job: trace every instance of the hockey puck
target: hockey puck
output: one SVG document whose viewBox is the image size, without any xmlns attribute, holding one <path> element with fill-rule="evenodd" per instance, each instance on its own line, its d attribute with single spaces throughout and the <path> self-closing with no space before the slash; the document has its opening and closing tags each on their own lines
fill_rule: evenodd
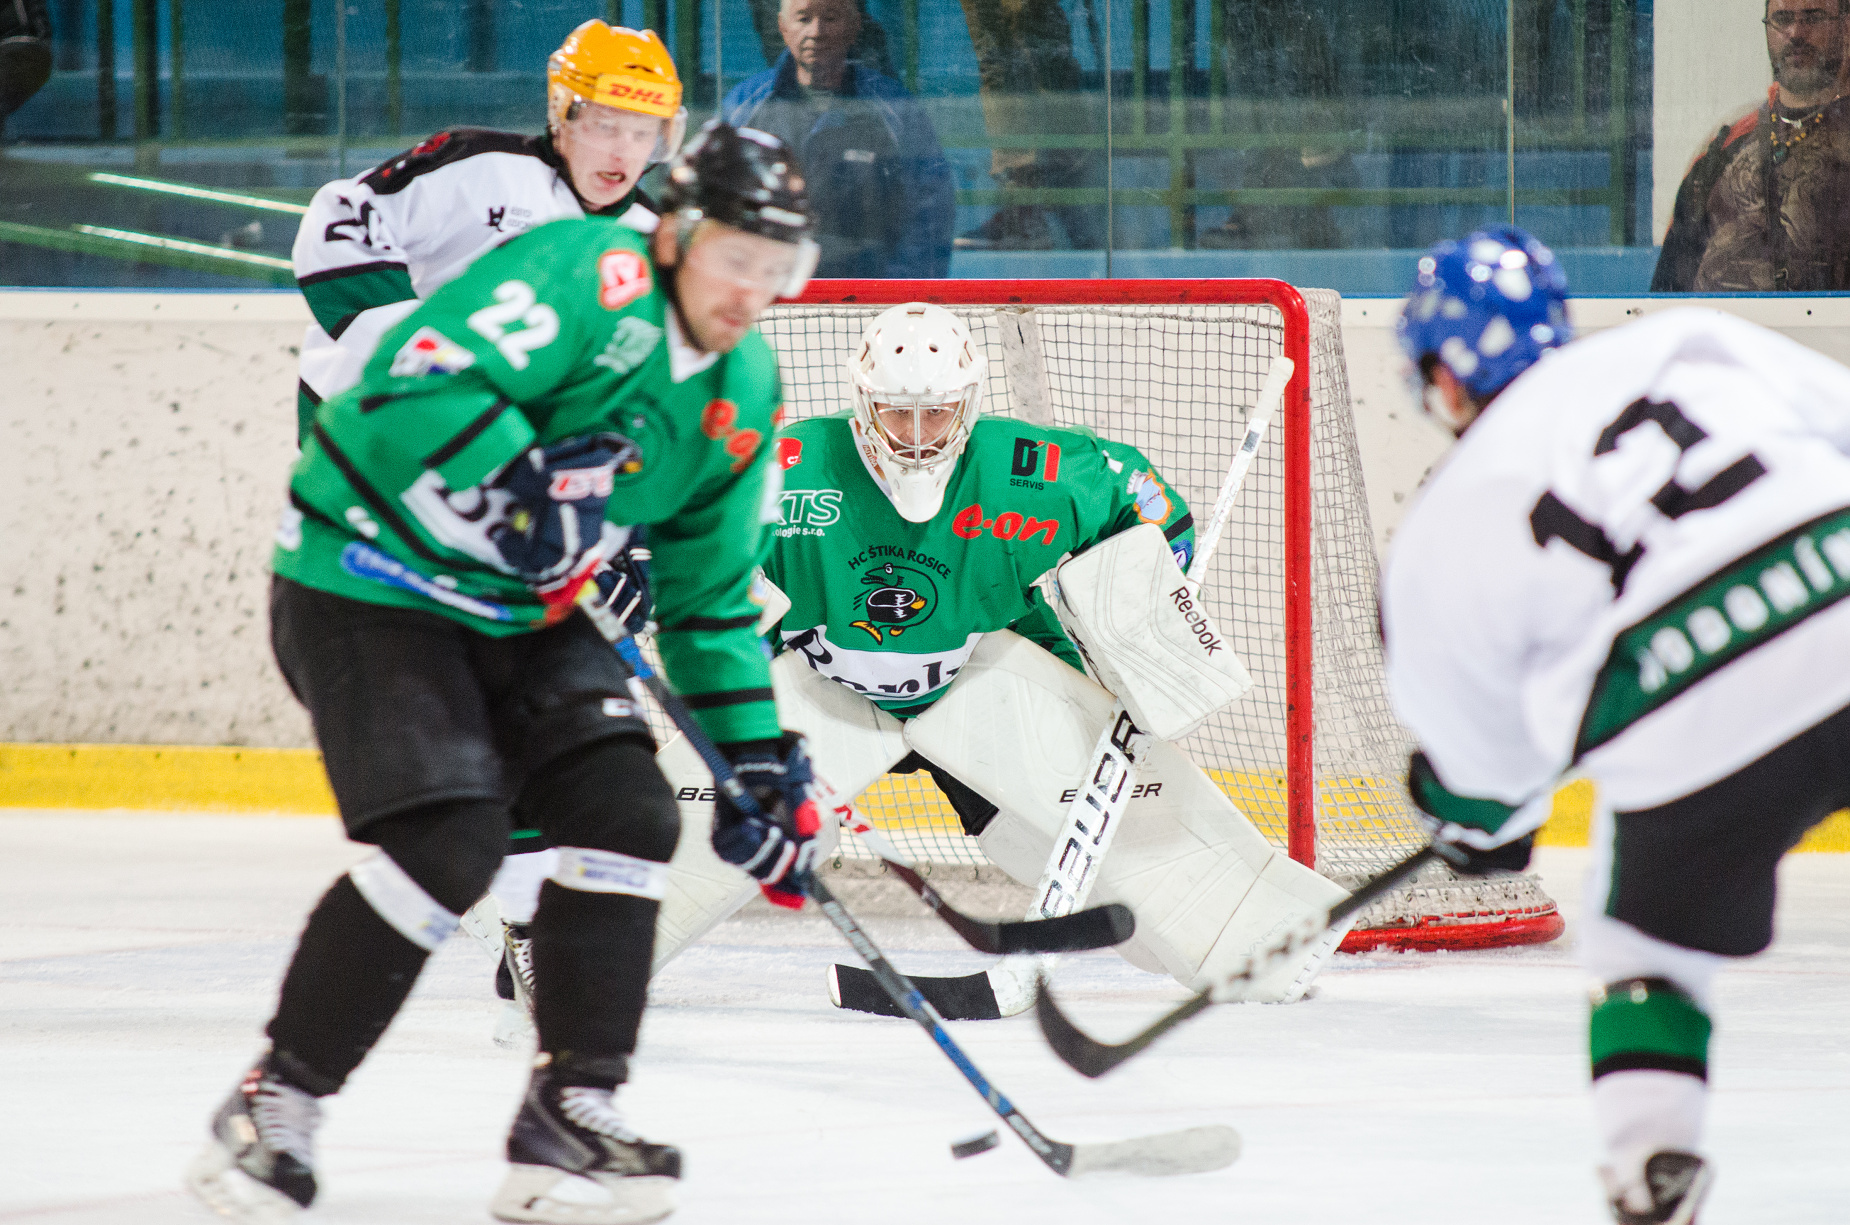
<svg viewBox="0 0 1850 1225">
<path fill-rule="evenodd" d="M 994 1129 L 980 1136 L 954 1143 L 950 1146 L 953 1158 L 961 1160 L 986 1152 L 999 1146 L 999 1135 Z"/>
</svg>

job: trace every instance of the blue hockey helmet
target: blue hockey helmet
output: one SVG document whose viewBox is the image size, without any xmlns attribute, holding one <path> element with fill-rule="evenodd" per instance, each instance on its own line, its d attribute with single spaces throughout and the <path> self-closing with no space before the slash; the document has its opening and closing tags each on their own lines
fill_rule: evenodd
<svg viewBox="0 0 1850 1225">
<path fill-rule="evenodd" d="M 1573 338 L 1566 312 L 1567 283 L 1551 251 L 1532 235 L 1516 226 L 1499 226 L 1473 232 L 1461 241 L 1442 241 L 1419 261 L 1416 282 L 1406 301 L 1398 329 L 1401 346 L 1416 369 L 1429 355 L 1440 360 L 1472 395 L 1482 400 L 1496 394 L 1544 354 Z"/>
</svg>

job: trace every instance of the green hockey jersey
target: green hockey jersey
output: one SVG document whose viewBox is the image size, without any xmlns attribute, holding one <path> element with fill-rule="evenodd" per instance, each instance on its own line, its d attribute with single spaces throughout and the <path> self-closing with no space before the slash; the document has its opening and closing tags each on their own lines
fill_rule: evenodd
<svg viewBox="0 0 1850 1225">
<path fill-rule="evenodd" d="M 677 342 L 644 236 L 611 220 L 583 219 L 543 225 L 485 255 L 385 334 L 357 386 L 321 404 L 291 477 L 289 513 L 279 531 L 274 572 L 298 583 L 364 602 L 426 609 L 492 636 L 530 631 L 544 625 L 545 607 L 502 561 L 487 532 L 506 515 L 507 496 L 483 482 L 531 446 L 611 430 L 635 442 L 637 456 L 616 474 L 606 516 L 619 525 L 649 525 L 659 649 L 669 675 L 717 741 L 760 739 L 779 735 L 763 646 L 752 629 L 761 607 L 751 598 L 751 572 L 776 504 L 769 440 L 781 398 L 775 355 L 754 330 L 729 355 L 703 355 Z M 338 561 L 343 547 L 364 539 L 413 570 L 462 595 L 508 606 L 513 620 L 495 622 L 347 573 Z"/>
<path fill-rule="evenodd" d="M 778 436 L 778 462 L 784 477 L 780 516 L 765 565 L 766 574 L 792 600 L 774 635 L 783 650 L 799 651 L 819 673 L 860 692 L 891 713 L 905 717 L 919 713 L 945 691 L 984 633 L 1010 627 L 1080 668 L 1080 659 L 1033 582 L 1060 560 L 1140 523 L 1159 524 L 1184 565 L 1193 548 L 1193 519 L 1186 504 L 1139 451 L 1080 429 L 1038 427 L 1003 418 L 979 418 L 935 517 L 925 524 L 905 521 L 875 484 L 857 452 L 850 413 L 792 423 Z"/>
</svg>

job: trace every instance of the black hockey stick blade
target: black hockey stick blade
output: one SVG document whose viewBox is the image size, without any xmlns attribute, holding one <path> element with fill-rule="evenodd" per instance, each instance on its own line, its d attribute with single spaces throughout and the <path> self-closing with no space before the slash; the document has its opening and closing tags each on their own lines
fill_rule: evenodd
<svg viewBox="0 0 1850 1225">
<path fill-rule="evenodd" d="M 1083 951 L 1113 946 L 1133 936 L 1136 922 L 1130 910 L 1116 902 L 1050 918 L 1007 922 L 993 922 L 975 919 L 956 910 L 910 866 L 888 859 L 887 866 L 974 949 L 993 954 Z"/>
<path fill-rule="evenodd" d="M 955 977 L 908 977 L 924 998 L 945 1020 L 997 1020 L 1002 1015 L 987 973 L 979 973 Z M 907 1014 L 895 1004 L 872 971 L 859 967 L 836 964 L 829 971 L 830 999 L 837 1007 L 877 1015 L 904 1018 Z"/>
<path fill-rule="evenodd" d="M 1085 1077 L 1097 1078 L 1145 1049 L 1166 1033 L 1214 1004 L 1214 988 L 1204 989 L 1120 1045 L 1102 1043 L 1085 1034 L 1060 1010 L 1043 977 L 1037 982 L 1035 1010 L 1044 1035 L 1057 1056 Z M 1331 909 L 1323 929 L 1335 925 L 1388 892 L 1441 853 L 1429 845 L 1360 885 L 1351 895 Z M 1222 987 L 1257 978 L 1274 959 L 1302 946 L 1299 939 L 1290 936 L 1254 955 L 1241 972 L 1231 977 Z"/>
</svg>

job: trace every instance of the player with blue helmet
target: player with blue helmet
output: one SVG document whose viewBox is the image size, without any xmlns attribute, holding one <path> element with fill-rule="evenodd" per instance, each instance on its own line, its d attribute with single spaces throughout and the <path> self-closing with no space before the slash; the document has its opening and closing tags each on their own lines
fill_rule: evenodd
<svg viewBox="0 0 1850 1225">
<path fill-rule="evenodd" d="M 1603 1176 L 1614 1219 L 1625 1225 L 1687 1225 L 1714 1176 L 1700 1151 L 1717 968 L 1770 943 L 1778 860 L 1810 827 L 1850 799 L 1850 636 L 1850 371 L 1779 335 L 1711 310 L 1672 309 L 1570 344 L 1565 281 L 1549 250 L 1521 229 L 1499 226 L 1435 248 L 1421 260 L 1399 330 L 1422 405 L 1460 438 L 1398 530 L 1381 585 L 1388 686 L 1397 714 L 1418 739 L 1407 783 L 1442 852 L 1462 872 L 1523 869 L 1560 780 L 1587 777 L 1597 786 L 1587 899 L 1577 950 L 1595 982 L 1588 1040 Z"/>
<path fill-rule="evenodd" d="M 1461 242 L 1444 241 L 1419 261 L 1416 283 L 1397 326 L 1402 346 L 1414 367 L 1416 402 L 1458 434 L 1476 413 L 1461 419 L 1459 404 L 1476 411 L 1547 353 L 1573 338 L 1566 311 L 1567 283 L 1551 251 L 1526 231 L 1511 225 L 1474 232 Z"/>
</svg>

